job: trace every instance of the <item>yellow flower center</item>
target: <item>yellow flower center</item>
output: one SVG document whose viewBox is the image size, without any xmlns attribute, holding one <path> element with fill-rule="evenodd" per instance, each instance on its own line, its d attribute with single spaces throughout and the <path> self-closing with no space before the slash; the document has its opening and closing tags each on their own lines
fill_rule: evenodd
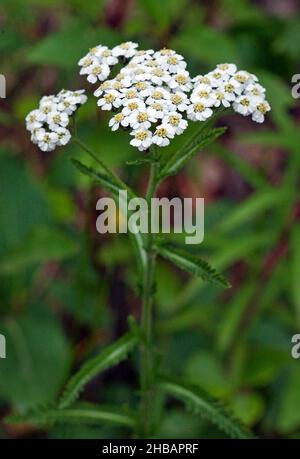
<svg viewBox="0 0 300 459">
<path fill-rule="evenodd" d="M 126 97 L 128 99 L 132 99 L 136 97 L 137 96 L 137 92 L 134 90 L 129 90 L 128 92 L 127 90 Z"/>
<path fill-rule="evenodd" d="M 128 104 L 128 108 L 132 111 L 138 108 L 138 104 L 135 102 L 130 103 Z"/>
<path fill-rule="evenodd" d="M 159 128 L 158 130 L 157 128 L 156 134 L 158 137 L 162 137 L 163 138 L 167 137 L 167 129 L 165 128 Z"/>
<path fill-rule="evenodd" d="M 246 107 L 247 107 L 251 104 L 250 103 L 249 99 L 245 98 L 243 98 L 240 102 L 240 104 Z"/>
<path fill-rule="evenodd" d="M 262 114 L 266 114 L 268 110 L 268 106 L 266 104 L 262 103 L 261 103 L 257 105 L 257 110 L 261 112 Z"/>
<path fill-rule="evenodd" d="M 124 119 L 124 115 L 121 113 L 119 113 L 114 116 L 115 120 L 115 121 L 119 123 L 120 122 Z"/>
<path fill-rule="evenodd" d="M 107 103 L 111 103 L 115 101 L 116 97 L 115 95 L 111 94 L 106 94 L 104 97 L 104 98 Z"/>
<path fill-rule="evenodd" d="M 204 91 L 199 91 L 198 94 L 199 97 L 203 98 L 207 98 L 209 97 L 209 93 L 208 92 L 203 90 Z"/>
<path fill-rule="evenodd" d="M 56 115 L 53 117 L 53 121 L 56 123 L 60 123 L 61 119 L 60 115 Z"/>
<path fill-rule="evenodd" d="M 182 98 L 179 94 L 175 94 L 171 96 L 171 101 L 176 105 L 180 104 L 182 102 Z"/>
<path fill-rule="evenodd" d="M 225 91 L 229 93 L 233 93 L 234 91 L 234 86 L 231 84 L 229 83 L 225 85 Z"/>
<path fill-rule="evenodd" d="M 163 93 L 160 91 L 154 91 L 152 95 L 153 98 L 157 100 L 162 98 L 163 97 Z"/>
<path fill-rule="evenodd" d="M 95 75 L 100 75 L 98 74 L 102 73 L 102 68 L 101 66 L 97 66 L 93 68 L 92 73 Z"/>
<path fill-rule="evenodd" d="M 148 116 L 147 113 L 139 113 L 137 117 L 137 120 L 140 122 L 144 122 L 148 120 Z"/>
<path fill-rule="evenodd" d="M 198 113 L 199 112 L 203 112 L 205 109 L 205 105 L 201 103 L 197 103 L 195 104 L 194 105 L 194 111 Z"/>
<path fill-rule="evenodd" d="M 173 126 L 178 126 L 180 121 L 180 117 L 175 115 L 173 115 L 169 117 L 169 123 Z"/>
<path fill-rule="evenodd" d="M 145 131 L 140 131 L 136 133 L 135 138 L 138 140 L 144 141 L 143 140 L 147 139 L 148 135 L 149 134 Z"/>
<path fill-rule="evenodd" d="M 180 84 L 185 84 L 187 81 L 187 77 L 184 75 L 177 75 L 175 78 L 176 82 Z"/>
<path fill-rule="evenodd" d="M 167 59 L 167 63 L 171 65 L 176 65 L 178 62 L 178 58 L 175 56 L 171 56 Z"/>
</svg>

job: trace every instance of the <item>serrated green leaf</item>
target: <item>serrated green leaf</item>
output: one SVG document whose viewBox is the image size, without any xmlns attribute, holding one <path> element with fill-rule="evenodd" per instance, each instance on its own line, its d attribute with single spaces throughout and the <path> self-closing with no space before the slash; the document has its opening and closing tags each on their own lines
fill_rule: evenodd
<svg viewBox="0 0 300 459">
<path fill-rule="evenodd" d="M 59 403 L 59 408 L 65 408 L 75 401 L 79 394 L 86 384 L 90 381 L 97 375 L 103 371 L 117 364 L 126 358 L 136 345 L 138 341 L 137 333 L 129 332 L 118 340 L 106 348 L 97 356 L 87 361 L 81 368 L 78 373 L 71 378 L 67 385 L 64 393 Z"/>
<path fill-rule="evenodd" d="M 179 150 L 175 155 L 171 156 L 167 163 L 163 167 L 160 173 L 161 178 L 176 174 L 186 163 L 189 160 L 200 150 L 204 148 L 210 144 L 214 141 L 226 131 L 226 128 L 222 128 L 206 129 L 202 129 L 192 140 L 188 142 L 188 144 Z"/>
<path fill-rule="evenodd" d="M 36 411 L 22 415 L 12 415 L 6 418 L 6 422 L 11 424 L 22 423 L 27 423 L 35 425 L 40 425 L 60 423 L 98 424 L 102 424 L 107 422 L 117 424 L 125 425 L 130 427 L 134 425 L 134 418 L 127 414 L 121 414 L 119 410 L 110 408 L 92 405 L 84 405 L 65 410 L 59 409 L 52 409 Z"/>
<path fill-rule="evenodd" d="M 167 259 L 172 262 L 179 267 L 188 272 L 195 275 L 201 277 L 205 281 L 217 284 L 224 287 L 229 287 L 230 285 L 226 279 L 219 273 L 214 269 L 204 260 L 190 253 L 179 248 L 173 244 L 169 243 L 160 243 L 156 247 L 157 251 L 163 258 Z"/>
<path fill-rule="evenodd" d="M 239 439 L 249 439 L 254 437 L 242 424 L 239 420 L 235 419 L 233 416 L 223 405 L 197 386 L 192 385 L 165 378 L 163 378 L 158 385 L 164 392 L 182 401 L 190 410 L 215 424 L 232 438 Z"/>
</svg>

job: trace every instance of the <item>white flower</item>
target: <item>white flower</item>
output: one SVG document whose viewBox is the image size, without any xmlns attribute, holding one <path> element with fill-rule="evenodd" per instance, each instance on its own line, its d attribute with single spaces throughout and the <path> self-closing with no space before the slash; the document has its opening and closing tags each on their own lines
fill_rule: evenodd
<svg viewBox="0 0 300 459">
<path fill-rule="evenodd" d="M 170 95 L 170 106 L 171 110 L 175 110 L 174 109 L 178 110 L 182 112 L 186 111 L 190 103 L 188 98 L 186 94 L 184 92 L 176 91 L 176 92 Z"/>
<path fill-rule="evenodd" d="M 118 63 L 118 59 L 117 57 L 113 55 L 112 51 L 108 49 L 109 48 L 105 46 L 98 49 L 96 49 L 95 54 L 99 59 L 99 61 L 101 64 L 105 64 L 109 66 L 113 66 L 117 64 Z"/>
<path fill-rule="evenodd" d="M 222 105 L 226 108 L 230 107 L 231 103 L 230 102 L 227 98 L 227 95 L 222 87 L 215 89 L 215 93 L 216 99 L 214 106 L 216 107 L 220 107 Z"/>
<path fill-rule="evenodd" d="M 213 91 L 211 86 L 205 84 L 201 84 L 197 86 L 197 87 L 193 92 L 190 98 L 191 102 L 195 103 L 199 102 L 203 103 L 206 107 L 210 107 L 214 105 L 216 101 L 216 96 L 214 91 Z"/>
<path fill-rule="evenodd" d="M 254 75 L 249 73 L 249 72 L 241 70 L 241 71 L 236 72 L 233 76 L 234 79 L 240 83 L 243 84 L 257 81 L 257 77 Z"/>
<path fill-rule="evenodd" d="M 56 133 L 58 137 L 58 145 L 60 146 L 64 146 L 69 142 L 71 138 L 71 134 L 69 130 L 65 128 L 61 127 L 60 127 L 56 129 Z"/>
<path fill-rule="evenodd" d="M 57 103 L 50 100 L 49 101 L 45 100 L 44 100 L 40 102 L 40 106 L 39 108 L 42 113 L 47 116 L 48 115 L 52 112 L 55 111 L 57 111 L 58 106 Z"/>
<path fill-rule="evenodd" d="M 210 83 L 212 86 L 213 87 L 218 87 L 230 79 L 230 77 L 229 73 L 228 73 L 223 70 L 216 68 L 216 69 L 208 73 L 207 76 L 210 81 Z"/>
<path fill-rule="evenodd" d="M 225 63 L 223 64 L 219 64 L 217 65 L 217 69 L 221 70 L 221 71 L 229 74 L 230 75 L 234 75 L 236 73 L 237 69 L 236 65 L 234 64 Z"/>
<path fill-rule="evenodd" d="M 159 86 L 165 83 L 168 83 L 171 79 L 171 77 L 169 73 L 159 67 L 154 67 L 154 68 L 150 70 L 149 76 L 149 80 L 154 84 L 159 85 Z"/>
<path fill-rule="evenodd" d="M 176 74 L 186 68 L 187 64 L 182 56 L 178 54 L 174 53 L 175 54 L 167 55 L 159 55 L 156 59 L 159 64 L 161 68 L 171 73 L 172 74 Z"/>
<path fill-rule="evenodd" d="M 176 135 L 180 135 L 187 128 L 188 124 L 188 122 L 184 119 L 183 118 L 181 114 L 177 112 L 170 112 L 163 118 L 162 123 L 163 125 L 166 124 L 170 125 L 172 129 L 174 129 Z"/>
<path fill-rule="evenodd" d="M 264 122 L 264 118 L 266 113 L 272 109 L 267 101 L 263 101 L 259 103 L 258 103 L 252 115 L 252 120 L 259 123 L 263 123 Z"/>
<path fill-rule="evenodd" d="M 103 97 L 98 100 L 97 105 L 101 107 L 102 110 L 112 110 L 113 107 L 119 108 L 120 107 L 122 103 L 122 99 L 119 92 L 115 90 L 108 90 L 103 96 Z"/>
<path fill-rule="evenodd" d="M 126 58 L 129 58 L 135 55 L 138 44 L 130 41 L 123 43 L 113 48 L 112 51 L 113 56 L 119 57 L 122 56 Z"/>
<path fill-rule="evenodd" d="M 149 96 L 146 100 L 146 104 L 150 105 L 156 102 L 161 102 L 159 103 L 165 104 L 170 98 L 170 92 L 163 88 L 159 87 L 158 88 L 154 87 L 153 87 Z"/>
<path fill-rule="evenodd" d="M 129 118 L 130 122 L 130 126 L 135 130 L 141 129 L 146 130 L 147 130 L 151 127 L 151 123 L 157 123 L 156 112 L 153 108 L 148 107 L 144 107 L 143 109 L 135 111 L 133 114 L 131 114 Z"/>
<path fill-rule="evenodd" d="M 129 134 L 135 137 L 130 142 L 131 145 L 136 147 L 141 151 L 146 150 L 151 146 L 152 142 L 152 132 L 148 130 L 138 129 L 140 130 L 133 131 Z"/>
<path fill-rule="evenodd" d="M 47 117 L 47 122 L 49 125 L 50 130 L 55 131 L 60 127 L 65 127 L 67 126 L 69 122 L 69 118 L 66 112 L 52 111 Z"/>
<path fill-rule="evenodd" d="M 149 107 L 154 110 L 155 114 L 154 116 L 158 121 L 158 119 L 162 119 L 168 111 L 167 106 L 163 101 L 163 103 L 159 102 L 153 102 Z"/>
<path fill-rule="evenodd" d="M 206 84 L 212 86 L 212 82 L 208 75 L 199 75 L 192 79 L 195 88 L 200 84 Z"/>
<path fill-rule="evenodd" d="M 36 133 L 36 137 L 38 144 L 39 148 L 43 151 L 50 151 L 54 150 L 58 142 L 58 137 L 57 133 L 53 132 L 46 132 L 45 129 L 39 129 Z"/>
<path fill-rule="evenodd" d="M 137 51 L 131 60 L 130 63 L 136 64 L 140 64 L 145 63 L 149 60 L 152 60 L 152 56 L 154 53 L 155 52 L 151 49 L 147 50 L 141 50 Z"/>
<path fill-rule="evenodd" d="M 112 80 L 108 80 L 101 83 L 101 85 L 94 91 L 94 95 L 97 97 L 100 97 L 104 92 L 105 91 L 109 89 L 112 89 Z"/>
<path fill-rule="evenodd" d="M 27 130 L 32 131 L 41 127 L 42 127 L 44 121 L 46 117 L 46 115 L 39 110 L 37 109 L 35 109 L 28 114 L 25 119 L 26 121 L 26 126 Z"/>
<path fill-rule="evenodd" d="M 213 113 L 211 109 L 207 107 L 202 103 L 200 101 L 189 106 L 187 110 L 187 114 L 188 118 L 194 121 L 204 121 L 210 117 Z"/>
<path fill-rule="evenodd" d="M 150 96 L 152 90 L 152 86 L 149 82 L 145 81 L 140 81 L 134 84 L 134 89 L 136 89 L 139 97 L 143 98 L 143 99 L 148 97 L 149 96 Z"/>
<path fill-rule="evenodd" d="M 242 95 L 238 97 L 237 97 L 236 101 L 233 104 L 233 108 L 236 112 L 245 116 L 249 115 L 249 114 L 253 113 L 254 109 L 253 103 L 250 97 L 248 96 Z"/>
<path fill-rule="evenodd" d="M 161 125 L 157 126 L 157 127 L 152 140 L 154 144 L 155 144 L 162 147 L 165 146 L 169 145 L 170 141 L 170 139 L 174 138 L 175 134 L 175 130 L 171 125 L 166 123 L 162 123 Z"/>
<path fill-rule="evenodd" d="M 120 125 L 124 127 L 128 127 L 129 123 L 129 117 L 127 117 L 121 112 L 119 113 L 118 113 L 111 118 L 109 122 L 109 127 L 111 127 L 112 131 L 119 129 Z"/>
<path fill-rule="evenodd" d="M 135 113 L 140 111 L 145 110 L 146 107 L 144 102 L 141 100 L 137 98 L 135 99 L 124 100 L 124 108 L 122 109 L 122 113 L 126 116 L 130 116 Z"/>
<path fill-rule="evenodd" d="M 265 88 L 260 85 L 260 84 L 251 82 L 251 83 L 246 85 L 245 90 L 245 94 L 250 96 L 253 101 L 258 102 L 265 98 Z"/>
<path fill-rule="evenodd" d="M 188 71 L 182 70 L 172 76 L 172 78 L 168 84 L 171 89 L 175 91 L 178 90 L 185 92 L 189 92 L 192 87 L 191 79 L 190 79 Z"/>
<path fill-rule="evenodd" d="M 101 81 L 105 80 L 109 75 L 110 73 L 110 69 L 108 65 L 104 64 L 101 65 L 97 63 L 93 64 L 85 69 L 84 68 L 84 73 L 81 69 L 80 73 L 83 74 L 88 74 L 87 79 L 90 83 L 95 84 L 98 80 Z"/>
</svg>

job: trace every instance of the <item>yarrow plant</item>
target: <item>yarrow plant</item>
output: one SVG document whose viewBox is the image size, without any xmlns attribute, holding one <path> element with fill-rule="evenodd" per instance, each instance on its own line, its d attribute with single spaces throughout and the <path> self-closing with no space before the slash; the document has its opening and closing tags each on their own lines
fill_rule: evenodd
<svg viewBox="0 0 300 459">
<path fill-rule="evenodd" d="M 262 123 L 271 107 L 265 97 L 265 89 L 259 82 L 256 76 L 244 70 L 240 70 L 232 63 L 219 64 L 209 73 L 192 78 L 187 69 L 187 63 L 183 56 L 170 49 L 155 50 L 138 50 L 137 43 L 127 42 L 110 49 L 102 44 L 93 48 L 79 61 L 80 74 L 86 77 L 89 83 L 99 85 L 94 92 L 101 110 L 114 112 L 108 124 L 112 131 L 120 129 L 129 130 L 130 145 L 147 154 L 133 164 L 150 162 L 150 173 L 146 199 L 148 204 L 155 195 L 158 185 L 167 177 L 175 174 L 199 151 L 223 134 L 226 128 L 212 128 L 213 120 L 226 109 L 244 116 L 250 116 L 256 123 Z M 156 348 L 153 339 L 153 310 L 156 258 L 161 256 L 188 272 L 201 277 L 205 281 L 228 287 L 228 282 L 206 262 L 185 249 L 174 245 L 155 234 L 137 234 L 131 235 L 136 257 L 141 286 L 142 308 L 140 325 L 129 319 L 130 329 L 128 333 L 85 364 L 70 380 L 56 408 L 36 412 L 26 415 L 33 423 L 53 422 L 73 419 L 116 422 L 134 430 L 136 436 L 149 437 L 154 436 L 160 410 L 155 408 L 165 396 L 169 395 L 183 401 L 189 408 L 211 420 L 232 437 L 247 438 L 251 435 L 230 413 L 199 388 L 173 379 L 163 374 L 156 358 Z M 77 109 L 86 102 L 87 97 L 83 90 L 73 91 L 63 90 L 55 96 L 43 96 L 37 109 L 30 112 L 26 118 L 26 125 L 31 134 L 31 139 L 42 151 L 51 151 L 68 143 L 73 135 L 73 140 L 98 163 L 99 169 L 93 169 L 73 159 L 74 164 L 82 172 L 107 189 L 117 199 L 119 190 L 126 190 L 131 198 L 137 195 L 117 175 L 106 166 L 102 159 L 78 138 L 74 116 Z M 85 385 L 98 373 L 126 358 L 138 343 L 140 347 L 140 404 L 133 411 L 123 413 L 98 406 L 83 407 L 75 409 L 70 408 Z M 168 146 L 174 137 L 183 134 L 190 124 L 198 121 L 199 126 L 180 148 L 172 154 L 164 155 L 162 147 Z M 148 217 L 151 222 L 151 206 L 148 206 Z"/>
</svg>

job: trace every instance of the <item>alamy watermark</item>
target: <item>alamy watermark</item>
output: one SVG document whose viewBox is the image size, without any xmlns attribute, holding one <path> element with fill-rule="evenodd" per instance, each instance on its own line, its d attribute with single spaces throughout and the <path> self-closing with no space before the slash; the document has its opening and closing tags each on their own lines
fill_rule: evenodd
<svg viewBox="0 0 300 459">
<path fill-rule="evenodd" d="M 300 98 L 300 74 L 294 74 L 292 77 L 291 82 L 294 83 L 294 86 L 293 86 L 291 91 L 292 95 L 293 98 L 296 99 Z"/>
<path fill-rule="evenodd" d="M 101 234 L 110 233 L 125 233 L 130 232 L 134 234 L 143 233 L 182 233 L 186 234 L 185 239 L 186 244 L 200 244 L 204 238 L 204 198 L 185 198 L 181 199 L 177 197 L 171 199 L 165 198 L 154 198 L 148 203 L 146 199 L 138 197 L 128 199 L 128 194 L 126 190 L 119 190 L 118 203 L 118 207 L 113 198 L 107 197 L 100 198 L 97 202 L 96 209 L 101 212 L 97 219 L 96 224 L 97 231 Z"/>
<path fill-rule="evenodd" d="M 300 357 L 300 334 L 295 334 L 294 336 L 293 334 L 291 341 L 294 345 L 291 350 L 291 354 L 294 359 L 299 359 Z"/>
<path fill-rule="evenodd" d="M 6 339 L 4 335 L 0 334 L 0 359 L 2 359 L 6 358 Z"/>
<path fill-rule="evenodd" d="M 0 98 L 6 98 L 6 79 L 4 75 L 2 74 L 0 74 Z"/>
</svg>

